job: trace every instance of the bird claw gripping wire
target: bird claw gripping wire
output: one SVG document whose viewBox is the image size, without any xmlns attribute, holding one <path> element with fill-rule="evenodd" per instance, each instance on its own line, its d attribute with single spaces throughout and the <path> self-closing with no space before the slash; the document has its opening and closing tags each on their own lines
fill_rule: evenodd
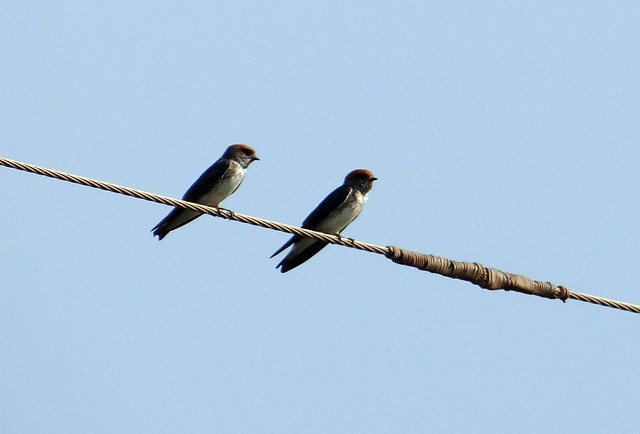
<svg viewBox="0 0 640 434">
<path fill-rule="evenodd" d="M 220 217 L 231 220 L 235 219 L 235 213 L 231 210 L 225 208 L 219 207 L 217 207 L 218 212 L 219 210 L 220 216 Z"/>
</svg>

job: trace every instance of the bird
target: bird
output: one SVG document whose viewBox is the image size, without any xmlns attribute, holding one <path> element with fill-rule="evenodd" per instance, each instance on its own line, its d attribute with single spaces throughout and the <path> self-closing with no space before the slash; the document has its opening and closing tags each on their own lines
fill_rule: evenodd
<svg viewBox="0 0 640 434">
<path fill-rule="evenodd" d="M 373 183 L 377 179 L 371 171 L 364 169 L 356 169 L 347 174 L 342 185 L 329 194 L 307 217 L 302 224 L 302 228 L 304 228 L 335 235 L 339 235 L 361 212 L 366 201 L 368 192 L 372 189 Z M 293 244 L 293 246 L 286 256 L 276 266 L 283 273 L 289 271 L 307 261 L 325 247 L 329 243 L 301 236 L 294 235 L 270 257 L 272 258 L 280 253 Z"/>
<path fill-rule="evenodd" d="M 254 161 L 259 160 L 254 149 L 246 144 L 233 144 L 228 147 L 220 158 L 206 170 L 200 176 L 186 192 L 183 196 L 183 200 L 218 208 L 223 201 L 237 190 L 244 178 L 246 169 Z M 171 231 L 180 227 L 199 217 L 203 213 L 176 207 L 150 231 L 161 240 Z"/>
</svg>

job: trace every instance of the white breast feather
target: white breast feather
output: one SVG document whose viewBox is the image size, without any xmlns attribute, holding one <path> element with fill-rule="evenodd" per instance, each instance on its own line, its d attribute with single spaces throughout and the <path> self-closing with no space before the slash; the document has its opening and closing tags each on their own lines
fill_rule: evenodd
<svg viewBox="0 0 640 434">
<path fill-rule="evenodd" d="M 220 203 L 233 193 L 238 187 L 244 176 L 245 170 L 237 162 L 232 162 L 230 167 L 220 181 L 214 185 L 212 189 L 201 197 L 201 198 L 198 202 L 215 207 L 220 205 Z"/>
<path fill-rule="evenodd" d="M 355 194 L 350 195 L 349 198 L 344 206 L 333 212 L 317 226 L 316 230 L 334 234 L 346 227 L 350 223 L 358 216 L 362 209 L 367 196 L 356 191 Z"/>
</svg>

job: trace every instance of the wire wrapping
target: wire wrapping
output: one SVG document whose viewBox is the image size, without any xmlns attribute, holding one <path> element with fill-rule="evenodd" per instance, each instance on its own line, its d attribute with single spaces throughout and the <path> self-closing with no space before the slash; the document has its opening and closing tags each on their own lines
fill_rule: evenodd
<svg viewBox="0 0 640 434">
<path fill-rule="evenodd" d="M 264 228 L 303 236 L 347 247 L 383 255 L 395 263 L 442 275 L 448 277 L 467 281 L 485 289 L 514 291 L 546 298 L 563 300 L 572 299 L 640 314 L 640 306 L 636 305 L 572 291 L 562 285 L 558 286 L 548 282 L 537 281 L 524 276 L 505 272 L 484 266 L 478 263 L 453 261 L 449 259 L 407 250 L 392 246 L 385 247 L 340 236 L 328 234 L 238 213 L 222 208 L 216 208 L 176 199 L 106 182 L 80 176 L 0 157 L 0 165 L 6 167 L 57 179 L 153 202 L 187 209 Z"/>
</svg>

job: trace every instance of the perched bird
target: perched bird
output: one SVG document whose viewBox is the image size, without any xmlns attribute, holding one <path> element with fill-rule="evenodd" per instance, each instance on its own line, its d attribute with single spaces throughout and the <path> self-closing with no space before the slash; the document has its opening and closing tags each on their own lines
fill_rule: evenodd
<svg viewBox="0 0 640 434">
<path fill-rule="evenodd" d="M 253 148 L 244 144 L 235 144 L 228 147 L 222 156 L 201 175 L 186 192 L 183 196 L 183 200 L 213 207 L 219 207 L 220 203 L 236 191 L 243 180 L 247 167 L 254 161 L 259 160 Z M 178 207 L 175 207 L 169 214 L 152 229 L 153 236 L 158 236 L 160 241 L 171 231 L 180 227 L 199 217 L 202 213 Z"/>
<path fill-rule="evenodd" d="M 377 179 L 369 170 L 359 169 L 351 172 L 346 176 L 343 184 L 331 193 L 312 211 L 302 224 L 303 228 L 309 229 L 336 235 L 342 231 L 360 214 L 367 199 L 367 193 L 371 190 L 373 182 Z M 293 244 L 293 246 L 287 255 L 276 267 L 280 267 L 280 271 L 284 273 L 300 265 L 305 262 L 325 247 L 327 243 L 309 238 L 294 235 L 279 249 L 270 257 L 272 258 Z"/>
</svg>

